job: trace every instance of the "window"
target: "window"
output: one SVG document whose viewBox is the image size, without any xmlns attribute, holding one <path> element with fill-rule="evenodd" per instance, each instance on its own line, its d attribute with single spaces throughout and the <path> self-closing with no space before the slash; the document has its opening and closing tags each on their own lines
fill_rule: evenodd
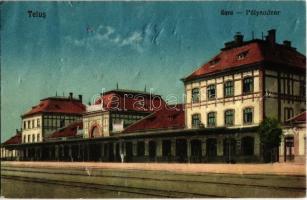
<svg viewBox="0 0 307 200">
<path fill-rule="evenodd" d="M 253 78 L 251 77 L 247 77 L 249 78 L 244 78 L 243 81 L 243 94 L 249 93 L 253 92 Z"/>
<path fill-rule="evenodd" d="M 251 108 L 245 108 L 243 112 L 243 116 L 244 124 L 249 124 L 253 122 L 253 109 Z"/>
<path fill-rule="evenodd" d="M 37 119 L 37 127 L 40 127 L 40 119 Z"/>
<path fill-rule="evenodd" d="M 34 120 L 32 120 L 32 128 L 36 127 L 34 125 Z"/>
<path fill-rule="evenodd" d="M 28 129 L 32 128 L 30 126 L 30 121 L 28 121 Z"/>
<path fill-rule="evenodd" d="M 305 97 L 306 95 L 306 86 L 304 81 L 301 81 L 300 84 L 300 96 L 301 96 Z"/>
<path fill-rule="evenodd" d="M 216 113 L 214 112 L 210 112 L 209 114 L 208 112 L 208 116 L 207 121 L 208 127 L 214 127 L 216 124 Z"/>
<path fill-rule="evenodd" d="M 224 97 L 229 97 L 234 95 L 234 92 L 233 81 L 227 81 L 224 86 Z"/>
<path fill-rule="evenodd" d="M 225 122 L 224 122 L 226 126 L 229 126 L 234 124 L 234 111 L 232 110 L 226 110 L 225 113 Z"/>
<path fill-rule="evenodd" d="M 247 56 L 248 52 L 249 51 L 245 51 L 240 53 L 237 55 L 237 60 L 242 60 Z"/>
<path fill-rule="evenodd" d="M 32 142 L 35 142 L 35 135 L 33 133 L 32 138 Z"/>
<path fill-rule="evenodd" d="M 294 116 L 293 112 L 293 108 L 289 108 L 285 107 L 284 110 L 284 121 L 286 121 Z"/>
<path fill-rule="evenodd" d="M 26 141 L 26 135 L 24 135 L 23 140 L 24 144 Z"/>
<path fill-rule="evenodd" d="M 30 139 L 31 139 L 29 134 L 28 136 L 28 141 L 26 142 L 31 142 Z"/>
<path fill-rule="evenodd" d="M 209 101 L 211 99 L 215 99 L 216 97 L 216 92 L 215 85 L 209 85 L 207 89 L 208 97 Z"/>
<path fill-rule="evenodd" d="M 195 88 L 193 89 L 192 90 L 192 103 L 198 103 L 200 99 L 199 96 L 200 95 L 199 92 L 199 88 Z"/>
<path fill-rule="evenodd" d="M 199 128 L 200 124 L 201 120 L 200 122 L 200 114 L 193 114 L 192 117 L 192 128 Z"/>
<path fill-rule="evenodd" d="M 41 141 L 40 140 L 40 134 L 37 134 L 37 142 Z"/>
<path fill-rule="evenodd" d="M 65 119 L 61 119 L 60 122 L 60 128 L 64 127 L 65 125 Z"/>
<path fill-rule="evenodd" d="M 26 121 L 24 121 L 24 129 L 26 129 Z"/>
</svg>

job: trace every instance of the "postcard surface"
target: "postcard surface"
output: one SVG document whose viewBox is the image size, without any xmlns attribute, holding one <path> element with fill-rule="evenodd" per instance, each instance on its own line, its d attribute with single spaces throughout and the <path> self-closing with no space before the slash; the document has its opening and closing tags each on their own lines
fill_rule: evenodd
<svg viewBox="0 0 307 200">
<path fill-rule="evenodd" d="M 306 3 L 302 1 L 194 1 L 111 1 L 9 2 L 0 2 L 1 24 L 0 58 L 1 62 L 1 198 L 171 198 L 300 197 L 306 197 Z"/>
</svg>

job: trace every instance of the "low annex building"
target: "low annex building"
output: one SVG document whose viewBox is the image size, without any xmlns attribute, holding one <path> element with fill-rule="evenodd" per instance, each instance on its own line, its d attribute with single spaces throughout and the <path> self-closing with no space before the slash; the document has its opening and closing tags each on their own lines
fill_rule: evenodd
<svg viewBox="0 0 307 200">
<path fill-rule="evenodd" d="M 14 160 L 18 159 L 19 155 L 19 151 L 18 151 L 15 149 L 10 149 L 6 148 L 6 146 L 11 145 L 17 145 L 21 144 L 21 130 L 20 132 L 17 128 L 16 131 L 15 135 L 10 138 L 3 143 L 2 142 L 0 149 L 1 147 L 1 160 Z"/>
<path fill-rule="evenodd" d="M 306 161 L 306 128 L 306 111 L 305 111 L 287 120 L 284 127 L 282 140 L 281 143 L 279 150 L 279 161 L 282 162 L 296 162 L 305 163 Z"/>
</svg>

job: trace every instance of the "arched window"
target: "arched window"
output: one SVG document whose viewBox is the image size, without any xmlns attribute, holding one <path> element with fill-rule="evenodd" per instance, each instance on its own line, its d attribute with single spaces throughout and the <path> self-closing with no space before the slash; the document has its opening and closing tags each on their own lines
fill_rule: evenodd
<svg viewBox="0 0 307 200">
<path fill-rule="evenodd" d="M 199 128 L 201 122 L 200 119 L 200 114 L 193 114 L 192 117 L 192 128 Z"/>
<path fill-rule="evenodd" d="M 211 112 L 209 113 L 208 114 L 207 119 L 207 123 L 208 127 L 215 127 L 216 125 L 216 113 L 215 112 Z"/>
<path fill-rule="evenodd" d="M 247 156 L 248 155 L 254 155 L 254 138 L 250 136 L 245 136 L 247 137 L 243 137 L 241 140 L 241 146 L 242 154 Z"/>
<path fill-rule="evenodd" d="M 200 95 L 199 88 L 193 88 L 192 91 L 192 103 L 198 103 L 200 100 Z"/>
<path fill-rule="evenodd" d="M 224 122 L 226 126 L 230 126 L 234 124 L 234 110 L 226 110 L 224 116 L 225 114 L 224 119 L 225 121 Z"/>
<path fill-rule="evenodd" d="M 244 124 L 249 124 L 253 123 L 253 109 L 251 108 L 245 108 L 243 111 L 243 120 Z"/>
<path fill-rule="evenodd" d="M 243 79 L 243 94 L 247 94 L 253 92 L 253 78 L 251 77 L 247 77 Z"/>
</svg>

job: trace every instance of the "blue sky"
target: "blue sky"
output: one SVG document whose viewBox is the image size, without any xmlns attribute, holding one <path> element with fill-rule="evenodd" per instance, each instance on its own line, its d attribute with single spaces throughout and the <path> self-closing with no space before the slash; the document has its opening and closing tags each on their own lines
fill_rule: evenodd
<svg viewBox="0 0 307 200">
<path fill-rule="evenodd" d="M 261 38 L 261 33 L 273 28 L 277 29 L 277 41 L 291 40 L 293 45 L 301 52 L 305 54 L 305 2 L 71 2 L 6 2 L 1 5 L 1 141 L 5 140 L 14 134 L 16 128 L 20 128 L 20 115 L 38 103 L 41 98 L 55 95 L 55 93 L 68 95 L 68 93 L 83 94 L 83 98 L 86 103 L 103 88 L 114 89 L 117 81 L 120 88 L 143 90 L 145 85 L 154 89 L 154 92 L 165 96 L 169 94 L 182 95 L 183 91 L 183 84 L 180 79 L 189 74 L 202 64 L 219 52 L 225 42 L 232 40 L 234 33 L 241 32 L 247 40 L 251 39 L 253 30 L 256 38 Z M 220 9 L 239 11 L 244 11 L 248 9 L 265 10 L 269 9 L 282 11 L 279 16 L 247 16 L 243 15 L 225 16 L 220 15 Z M 46 12 L 46 18 L 29 18 L 27 10 Z"/>
</svg>

